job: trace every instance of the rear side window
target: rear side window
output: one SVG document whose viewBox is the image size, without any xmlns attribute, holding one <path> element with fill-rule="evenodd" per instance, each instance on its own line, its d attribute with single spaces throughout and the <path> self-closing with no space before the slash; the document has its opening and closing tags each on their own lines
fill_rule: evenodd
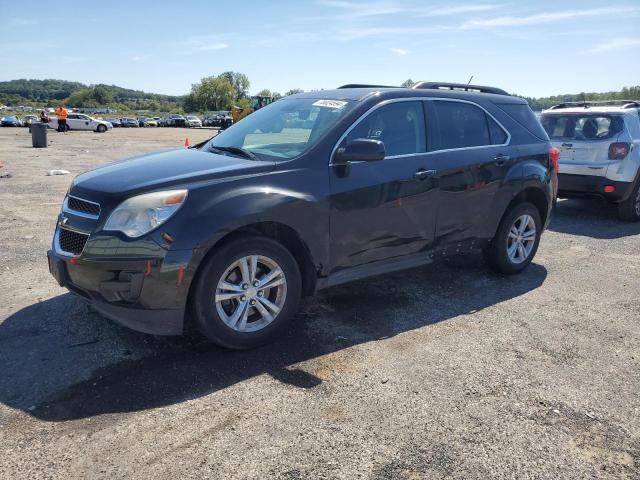
<svg viewBox="0 0 640 480">
<path fill-rule="evenodd" d="M 433 102 L 437 118 L 441 149 L 450 149 L 490 145 L 491 141 L 487 119 L 485 112 L 478 107 L 467 103 L 452 101 L 441 101 L 437 100 Z"/>
<path fill-rule="evenodd" d="M 496 104 L 501 109 L 516 121 L 540 139 L 547 140 L 547 134 L 531 109 L 528 104 Z"/>
<path fill-rule="evenodd" d="M 588 115 L 574 114 L 558 115 L 554 114 L 552 115 L 543 115 L 541 121 L 543 127 L 551 139 L 560 140 L 569 140 L 586 141 L 610 139 L 622 132 L 624 124 L 623 119 L 619 116 L 590 114 Z"/>
<path fill-rule="evenodd" d="M 386 156 L 393 156 L 417 153 L 422 153 L 426 151 L 424 113 L 421 101 L 402 101 L 388 104 L 375 110 L 356 125 L 346 138 L 347 143 L 357 139 L 374 139 L 382 141 L 385 146 Z"/>
<path fill-rule="evenodd" d="M 497 122 L 487 115 L 487 121 L 489 125 L 490 137 L 492 145 L 501 145 L 507 143 L 507 135 L 505 131 L 497 124 Z"/>
</svg>

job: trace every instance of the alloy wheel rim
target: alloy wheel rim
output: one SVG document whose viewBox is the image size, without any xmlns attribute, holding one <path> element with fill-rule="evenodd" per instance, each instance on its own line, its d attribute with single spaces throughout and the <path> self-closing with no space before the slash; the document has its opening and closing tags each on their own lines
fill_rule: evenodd
<svg viewBox="0 0 640 480">
<path fill-rule="evenodd" d="M 525 214 L 516 218 L 509 231 L 507 241 L 507 254 L 511 262 L 515 264 L 520 264 L 528 259 L 534 247 L 536 238 L 536 227 L 534 219 L 531 215 Z"/>
<path fill-rule="evenodd" d="M 263 329 L 273 322 L 282 310 L 286 299 L 287 285 L 285 274 L 281 267 L 271 258 L 260 255 L 250 255 L 239 258 L 230 265 L 221 276 L 215 291 L 215 305 L 217 313 L 227 326 L 238 332 L 255 332 Z"/>
</svg>

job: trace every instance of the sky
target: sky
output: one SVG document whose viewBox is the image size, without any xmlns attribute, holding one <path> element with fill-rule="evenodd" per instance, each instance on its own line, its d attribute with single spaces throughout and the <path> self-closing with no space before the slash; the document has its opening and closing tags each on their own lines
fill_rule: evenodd
<svg viewBox="0 0 640 480">
<path fill-rule="evenodd" d="M 466 83 L 473 74 L 473 83 L 500 87 L 512 93 L 536 97 L 557 94 L 615 90 L 640 83 L 640 0 L 578 1 L 500 1 L 390 0 L 361 2 L 354 0 L 242 1 L 180 1 L 148 0 L 99 2 L 67 0 L 63 2 L 0 0 L 0 81 L 22 78 L 52 78 L 78 81 L 89 84 L 105 83 L 157 93 L 182 95 L 202 78 L 231 70 L 248 74 L 253 94 L 264 88 L 283 93 L 291 88 L 328 89 L 347 83 L 398 85 L 407 79 Z"/>
</svg>

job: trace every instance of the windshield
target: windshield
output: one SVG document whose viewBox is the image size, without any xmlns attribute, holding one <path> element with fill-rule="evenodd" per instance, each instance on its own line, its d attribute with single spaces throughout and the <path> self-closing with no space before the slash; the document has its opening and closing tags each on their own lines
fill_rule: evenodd
<svg viewBox="0 0 640 480">
<path fill-rule="evenodd" d="M 275 160 L 291 159 L 306 151 L 327 131 L 339 121 L 353 106 L 354 102 L 339 100 L 302 99 L 282 99 L 249 115 L 227 130 L 213 138 L 203 149 L 231 147 L 241 148 L 266 159 Z"/>
<path fill-rule="evenodd" d="M 557 115 L 543 115 L 541 119 L 541 123 L 551 139 L 560 140 L 567 140 L 588 141 L 609 139 L 621 133 L 623 129 L 623 119 L 619 116 L 596 114 L 575 114 Z"/>
</svg>

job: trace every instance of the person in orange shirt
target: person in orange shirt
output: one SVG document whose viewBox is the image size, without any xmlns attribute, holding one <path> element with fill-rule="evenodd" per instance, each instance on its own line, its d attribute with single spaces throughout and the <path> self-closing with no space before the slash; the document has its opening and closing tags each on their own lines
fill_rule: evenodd
<svg viewBox="0 0 640 480">
<path fill-rule="evenodd" d="M 66 121 L 67 120 L 68 112 L 64 106 L 60 105 L 56 108 L 55 112 L 57 116 L 58 120 L 58 125 L 57 132 L 66 132 L 69 128 Z"/>
</svg>

